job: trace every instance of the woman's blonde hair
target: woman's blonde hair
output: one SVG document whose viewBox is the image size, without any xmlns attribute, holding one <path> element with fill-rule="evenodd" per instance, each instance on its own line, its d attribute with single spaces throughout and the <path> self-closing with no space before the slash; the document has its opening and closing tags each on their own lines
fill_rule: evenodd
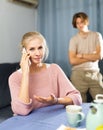
<svg viewBox="0 0 103 130">
<path fill-rule="evenodd" d="M 47 59 L 49 52 L 48 46 L 47 45 L 46 40 L 42 34 L 38 32 L 28 32 L 24 34 L 21 41 L 21 47 L 24 48 L 26 47 L 26 43 L 27 44 L 32 40 L 35 38 L 40 38 L 43 42 L 45 50 L 44 57 L 43 56 L 43 61 L 45 61 Z"/>
</svg>

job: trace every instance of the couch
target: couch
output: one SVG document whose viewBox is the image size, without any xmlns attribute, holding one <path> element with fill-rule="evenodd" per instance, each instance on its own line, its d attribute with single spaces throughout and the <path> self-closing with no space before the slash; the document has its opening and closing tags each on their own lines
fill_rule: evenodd
<svg viewBox="0 0 103 130">
<path fill-rule="evenodd" d="M 10 91 L 9 92 L 8 78 L 10 75 L 12 73 L 19 68 L 19 63 L 4 63 L 0 64 L 0 123 L 9 118 L 13 116 L 13 112 L 12 112 L 10 104 L 11 100 Z"/>
</svg>

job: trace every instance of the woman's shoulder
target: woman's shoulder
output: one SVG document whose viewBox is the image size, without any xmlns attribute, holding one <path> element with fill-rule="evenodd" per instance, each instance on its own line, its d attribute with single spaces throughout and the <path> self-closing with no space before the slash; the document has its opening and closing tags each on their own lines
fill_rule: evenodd
<svg viewBox="0 0 103 130">
<path fill-rule="evenodd" d="M 55 63 L 50 63 L 52 64 L 47 64 L 52 68 L 60 68 L 60 66 L 59 65 Z"/>
<path fill-rule="evenodd" d="M 57 72 L 58 71 L 62 71 L 61 67 L 57 64 L 56 63 L 53 63 L 49 64 L 50 68 L 54 71 Z"/>
<path fill-rule="evenodd" d="M 20 75 L 21 75 L 22 72 L 21 69 L 19 69 L 15 71 L 9 76 L 9 78 L 16 77 Z"/>
</svg>

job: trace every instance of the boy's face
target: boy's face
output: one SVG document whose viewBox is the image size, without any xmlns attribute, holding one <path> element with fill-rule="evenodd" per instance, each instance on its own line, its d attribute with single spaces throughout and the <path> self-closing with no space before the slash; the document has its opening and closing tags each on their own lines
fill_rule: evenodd
<svg viewBox="0 0 103 130">
<path fill-rule="evenodd" d="M 88 21 L 78 17 L 76 20 L 76 26 L 79 31 L 83 31 L 86 27 L 87 29 L 88 23 Z"/>
</svg>

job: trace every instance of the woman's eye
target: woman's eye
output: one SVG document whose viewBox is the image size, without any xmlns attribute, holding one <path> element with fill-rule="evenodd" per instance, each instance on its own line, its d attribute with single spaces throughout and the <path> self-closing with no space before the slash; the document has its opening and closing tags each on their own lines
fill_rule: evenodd
<svg viewBox="0 0 103 130">
<path fill-rule="evenodd" d="M 35 49 L 33 48 L 28 49 L 31 51 L 32 51 Z"/>
<path fill-rule="evenodd" d="M 42 49 L 44 47 L 41 46 L 37 49 Z"/>
</svg>

